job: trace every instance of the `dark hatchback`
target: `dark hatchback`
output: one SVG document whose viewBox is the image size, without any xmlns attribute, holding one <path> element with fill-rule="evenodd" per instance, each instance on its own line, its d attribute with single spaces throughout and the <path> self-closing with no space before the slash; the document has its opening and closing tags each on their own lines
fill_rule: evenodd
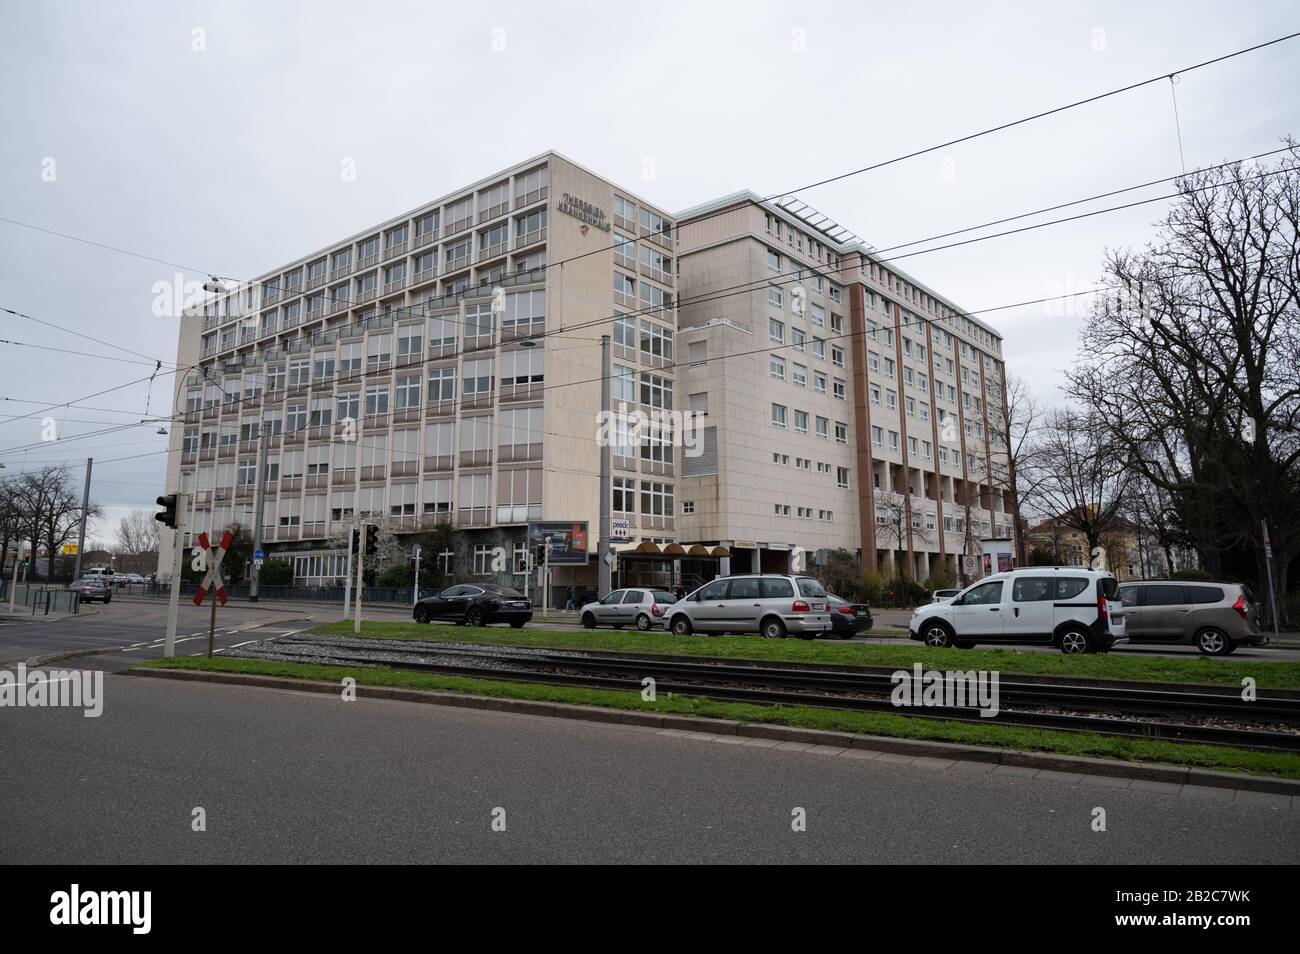
<svg viewBox="0 0 1300 954">
<path fill-rule="evenodd" d="M 111 602 L 113 594 L 111 588 L 101 581 L 94 579 L 84 579 L 68 585 L 67 589 L 79 594 L 79 602 L 86 603 L 97 601 L 101 601 L 107 604 Z"/>
<path fill-rule="evenodd" d="M 498 623 L 505 623 L 519 629 L 532 618 L 531 601 L 523 594 L 513 588 L 491 584 L 459 584 L 446 589 L 436 595 L 420 599 L 413 608 L 413 618 L 418 623 L 430 623 L 434 621 L 447 621 L 476 626 Z"/>
<path fill-rule="evenodd" d="M 829 636 L 837 638 L 848 639 L 871 629 L 874 621 L 868 605 L 864 603 L 851 603 L 833 594 L 829 594 L 829 610 L 832 624 Z"/>
</svg>

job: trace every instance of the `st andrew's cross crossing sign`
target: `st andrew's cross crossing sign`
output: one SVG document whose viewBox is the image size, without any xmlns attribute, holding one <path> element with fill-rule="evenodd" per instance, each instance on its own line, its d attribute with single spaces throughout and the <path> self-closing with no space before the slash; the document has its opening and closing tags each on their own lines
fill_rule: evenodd
<svg viewBox="0 0 1300 954">
<path fill-rule="evenodd" d="M 195 606 L 201 606 L 209 590 L 214 588 L 222 606 L 226 605 L 227 599 L 223 579 L 219 571 L 220 565 L 232 541 L 232 532 L 226 529 L 219 547 L 214 551 L 210 550 L 209 538 L 206 533 L 200 533 L 199 540 L 200 548 L 209 553 L 207 561 L 207 572 L 193 599 Z"/>
</svg>

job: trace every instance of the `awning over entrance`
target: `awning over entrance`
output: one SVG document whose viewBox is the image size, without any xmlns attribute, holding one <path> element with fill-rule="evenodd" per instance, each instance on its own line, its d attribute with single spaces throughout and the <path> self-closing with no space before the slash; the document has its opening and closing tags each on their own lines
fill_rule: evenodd
<svg viewBox="0 0 1300 954">
<path fill-rule="evenodd" d="M 613 551 L 619 555 L 654 555 L 668 557 L 730 557 L 730 551 L 727 547 L 698 544 L 685 545 L 676 543 L 660 544 L 648 541 L 644 541 L 636 544 L 630 543 L 614 546 Z"/>
</svg>

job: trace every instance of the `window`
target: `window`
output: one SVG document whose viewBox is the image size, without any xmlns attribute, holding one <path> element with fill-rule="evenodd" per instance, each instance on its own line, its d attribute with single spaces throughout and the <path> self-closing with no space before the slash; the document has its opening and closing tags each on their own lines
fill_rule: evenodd
<svg viewBox="0 0 1300 954">
<path fill-rule="evenodd" d="M 768 296 L 769 305 L 780 311 L 783 307 L 783 297 L 782 292 L 779 288 L 773 287 L 769 287 Z"/>
<path fill-rule="evenodd" d="M 781 267 L 781 255 L 777 252 L 772 250 L 768 250 L 767 255 L 768 267 L 772 270 L 780 272 Z"/>
<path fill-rule="evenodd" d="M 641 513 L 645 515 L 671 517 L 675 515 L 674 494 L 673 484 L 646 481 L 642 481 L 641 498 Z"/>
<path fill-rule="evenodd" d="M 796 433 L 806 434 L 808 431 L 808 420 L 809 416 L 806 411 L 796 410 L 794 415 L 795 429 Z"/>
<path fill-rule="evenodd" d="M 354 420 L 360 417 L 360 393 L 338 394 L 336 402 L 336 420 L 341 421 L 349 418 Z"/>
<path fill-rule="evenodd" d="M 787 409 L 784 405 L 771 404 L 771 421 L 774 426 L 782 428 L 786 428 L 787 424 Z"/>
<path fill-rule="evenodd" d="M 542 289 L 526 292 L 512 293 L 505 296 L 505 308 L 502 324 L 503 329 L 510 329 L 533 323 L 545 323 L 545 293 Z"/>
<path fill-rule="evenodd" d="M 792 381 L 796 386 L 803 387 L 807 387 L 807 370 L 805 366 L 797 364 L 792 365 Z"/>
<path fill-rule="evenodd" d="M 833 386 L 833 396 L 837 399 L 842 400 L 846 400 L 846 386 L 844 381 L 840 379 L 834 379 Z"/>
<path fill-rule="evenodd" d="M 463 395 L 467 397 L 491 394 L 494 388 L 494 374 L 493 359 L 465 360 L 463 374 Z"/>
<path fill-rule="evenodd" d="M 848 432 L 847 423 L 837 421 L 835 424 L 835 441 L 842 444 L 847 444 L 847 436 Z"/>
<path fill-rule="evenodd" d="M 615 512 L 624 513 L 636 513 L 636 479 L 626 477 L 613 477 L 613 497 L 612 508 Z"/>
<path fill-rule="evenodd" d="M 800 329 L 791 327 L 791 343 L 795 350 L 802 352 L 805 351 L 805 333 Z"/>
<path fill-rule="evenodd" d="M 456 367 L 433 368 L 428 372 L 428 398 L 430 402 L 455 400 L 456 391 Z"/>
<path fill-rule="evenodd" d="M 834 366 L 842 368 L 845 366 L 844 361 L 844 350 L 841 348 L 833 345 L 831 350 L 832 356 L 832 362 Z"/>
<path fill-rule="evenodd" d="M 635 390 L 635 371 L 631 368 L 615 364 L 613 368 L 611 391 L 612 400 L 632 403 L 636 401 Z"/>
<path fill-rule="evenodd" d="M 464 334 L 466 347 L 481 347 L 490 343 L 493 335 L 495 318 L 491 302 L 485 302 L 477 305 L 467 306 L 465 310 L 465 330 Z"/>
<path fill-rule="evenodd" d="M 442 347 L 454 345 L 457 339 L 458 316 L 454 314 L 434 316 L 429 320 L 429 341 L 430 347 Z"/>
<path fill-rule="evenodd" d="M 303 403 L 295 403 L 287 405 L 285 424 L 288 433 L 292 434 L 304 430 L 307 426 L 307 405 Z"/>
<path fill-rule="evenodd" d="M 367 367 L 372 369 L 390 365 L 392 358 L 392 336 L 388 334 L 369 335 L 367 342 Z"/>
<path fill-rule="evenodd" d="M 501 352 L 501 385 L 503 389 L 527 387 L 532 384 L 541 384 L 544 380 L 544 365 L 545 353 L 538 348 Z"/>
<path fill-rule="evenodd" d="M 632 349 L 637 348 L 635 319 L 629 316 L 620 315 L 615 318 L 613 324 L 613 333 L 612 344 Z"/>
<path fill-rule="evenodd" d="M 829 439 L 829 419 L 821 416 L 816 416 L 816 437 L 824 439 Z"/>
<path fill-rule="evenodd" d="M 419 325 L 409 325 L 398 329 L 398 346 L 397 355 L 402 356 L 417 356 L 421 354 L 423 345 L 423 327 Z"/>
<path fill-rule="evenodd" d="M 420 404 L 420 378 L 416 375 L 397 377 L 394 398 L 394 408 L 401 410 L 418 408 Z"/>
<path fill-rule="evenodd" d="M 784 324 L 780 321 L 773 319 L 769 319 L 769 340 L 776 343 L 784 343 Z"/>
<path fill-rule="evenodd" d="M 641 374 L 641 403 L 650 407 L 667 410 L 672 410 L 672 380 L 645 373 Z"/>
<path fill-rule="evenodd" d="M 668 361 L 672 361 L 672 354 L 673 332 L 655 323 L 642 319 L 640 323 L 640 353 Z"/>
<path fill-rule="evenodd" d="M 836 467 L 836 477 L 837 487 L 842 488 L 849 488 L 849 469 L 845 467 Z"/>
<path fill-rule="evenodd" d="M 825 374 L 818 372 L 814 372 L 814 389 L 816 393 L 825 394 L 827 389 L 827 378 Z"/>
<path fill-rule="evenodd" d="M 769 356 L 769 373 L 772 378 L 783 381 L 785 380 L 786 365 L 784 359 L 774 354 Z"/>
<path fill-rule="evenodd" d="M 365 413 L 367 417 L 382 415 L 388 413 L 389 403 L 389 393 L 387 384 L 368 385 L 365 394 Z"/>
</svg>

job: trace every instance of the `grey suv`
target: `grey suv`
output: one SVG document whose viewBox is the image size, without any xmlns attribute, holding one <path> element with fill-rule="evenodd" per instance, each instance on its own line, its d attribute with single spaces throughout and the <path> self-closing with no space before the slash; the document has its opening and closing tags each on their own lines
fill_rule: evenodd
<svg viewBox="0 0 1300 954">
<path fill-rule="evenodd" d="M 761 633 L 764 637 L 779 638 L 791 634 L 806 638 L 813 638 L 827 634 L 831 626 L 827 593 L 815 578 L 802 576 L 770 575 L 740 575 L 712 580 L 668 608 L 667 625 L 674 634 L 683 635 L 696 631 L 704 633 Z"/>
<path fill-rule="evenodd" d="M 1261 632 L 1259 609 L 1248 587 L 1241 584 L 1209 582 L 1145 581 L 1121 584 L 1118 592 L 1124 608 L 1127 634 L 1131 643 L 1162 643 L 1195 645 L 1206 655 L 1227 655 L 1243 644 L 1256 645 L 1266 641 Z"/>
</svg>

